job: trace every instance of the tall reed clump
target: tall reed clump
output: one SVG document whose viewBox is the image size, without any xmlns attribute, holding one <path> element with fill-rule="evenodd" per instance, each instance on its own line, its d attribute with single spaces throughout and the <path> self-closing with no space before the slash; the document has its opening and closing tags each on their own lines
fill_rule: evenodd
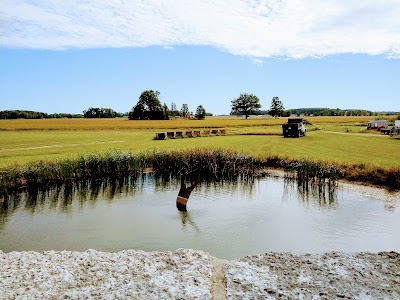
<svg viewBox="0 0 400 300">
<path fill-rule="evenodd" d="M 235 179 L 241 176 L 247 176 L 255 174 L 263 162 L 250 155 L 246 155 L 227 150 L 215 149 L 210 150 L 200 149 L 190 149 L 192 150 L 173 151 L 169 152 L 156 150 L 134 154 L 115 150 L 101 153 L 82 155 L 75 159 L 67 159 L 55 161 L 41 161 L 21 166 L 16 166 L 0 171 L 0 195 L 21 190 L 38 189 L 45 189 L 56 185 L 69 184 L 91 180 L 96 180 L 110 178 L 119 178 L 136 175 L 149 168 L 160 174 L 171 174 L 178 175 L 182 169 L 202 177 L 218 180 Z"/>
<path fill-rule="evenodd" d="M 301 160 L 299 161 L 283 160 L 279 162 L 287 173 L 291 174 L 298 182 L 310 184 L 320 186 L 327 184 L 331 186 L 335 184 L 337 180 L 343 177 L 343 172 L 341 168 L 333 164 L 327 164 L 322 162 L 316 161 Z"/>
<path fill-rule="evenodd" d="M 219 149 L 198 149 L 194 148 L 189 150 L 167 151 L 156 150 L 151 153 L 149 159 L 149 165 L 156 173 L 173 174 L 177 174 L 181 171 L 191 172 L 202 177 L 217 180 L 230 180 L 245 176 L 252 176 L 262 167 L 262 161 L 253 156 L 235 152 L 235 151 Z"/>
<path fill-rule="evenodd" d="M 102 179 L 112 177 L 118 177 L 131 176 L 141 172 L 145 162 L 141 154 L 135 155 L 129 152 L 113 151 L 100 154 L 81 155 L 75 159 L 67 159 L 55 161 L 40 161 L 21 166 L 16 166 L 0 171 L 0 195 L 4 195 L 10 193 L 22 190 L 37 189 L 45 189 L 56 185 L 76 183 L 82 181 Z"/>
</svg>

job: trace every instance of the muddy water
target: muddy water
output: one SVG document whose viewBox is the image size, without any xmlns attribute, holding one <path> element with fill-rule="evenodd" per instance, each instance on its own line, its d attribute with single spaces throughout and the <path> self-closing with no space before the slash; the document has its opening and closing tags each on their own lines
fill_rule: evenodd
<svg viewBox="0 0 400 300">
<path fill-rule="evenodd" d="M 305 191 L 293 183 L 288 183 L 280 178 L 262 178 L 251 183 L 245 182 L 237 184 L 203 184 L 193 191 L 188 203 L 188 212 L 179 212 L 174 205 L 179 188 L 177 181 L 162 183 L 147 175 L 127 184 L 102 184 L 93 189 L 78 188 L 54 190 L 50 192 L 26 195 L 4 201 L 0 209 L 0 250 L 7 252 L 14 251 L 73 250 L 82 251 L 89 249 L 112 252 L 127 249 L 158 250 L 163 251 L 181 248 L 201 249 L 217 257 L 229 259 L 271 251 L 290 252 L 295 254 L 334 251 L 400 251 L 400 208 L 396 205 L 386 206 L 384 201 L 369 198 L 362 194 L 346 188 L 340 189 L 331 194 L 311 190 Z"/>
</svg>

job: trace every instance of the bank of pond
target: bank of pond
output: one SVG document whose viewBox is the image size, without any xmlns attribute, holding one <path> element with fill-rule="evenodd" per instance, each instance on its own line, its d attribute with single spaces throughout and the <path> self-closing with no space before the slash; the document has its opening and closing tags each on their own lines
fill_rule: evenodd
<svg viewBox="0 0 400 300">
<path fill-rule="evenodd" d="M 103 153 L 81 155 L 73 159 L 65 159 L 54 161 L 40 161 L 23 165 L 16 165 L 0 170 L 0 197 L 34 189 L 46 189 L 61 185 L 70 185 L 85 181 L 104 180 L 108 178 L 122 178 L 139 174 L 149 170 L 165 176 L 178 176 L 182 169 L 194 176 L 199 176 L 204 179 L 217 181 L 226 180 L 234 181 L 240 178 L 257 176 L 268 168 L 272 168 L 284 170 L 286 174 L 300 182 L 306 182 L 318 186 L 333 185 L 340 179 L 345 179 L 351 181 L 359 181 L 371 184 L 379 185 L 394 189 L 400 189 L 400 170 L 399 166 L 388 169 L 360 164 L 346 165 L 342 164 L 274 156 L 253 156 L 228 150 L 195 148 L 189 150 L 167 151 L 158 150 L 136 153 L 114 150 Z"/>
</svg>

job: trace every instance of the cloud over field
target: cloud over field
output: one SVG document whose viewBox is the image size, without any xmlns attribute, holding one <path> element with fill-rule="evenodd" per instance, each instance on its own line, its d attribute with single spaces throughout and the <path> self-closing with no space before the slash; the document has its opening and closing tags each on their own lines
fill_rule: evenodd
<svg viewBox="0 0 400 300">
<path fill-rule="evenodd" d="M 391 58 L 400 58 L 400 0 L 346 0 L 181 0 L 68 0 L 2 0 L 0 4 L 0 45 L 4 47 L 40 49 L 55 49 L 162 46 L 168 48 L 180 45 L 199 45 L 216 47 L 233 54 L 260 58 L 275 57 L 297 58 L 314 57 L 344 53 L 383 54 Z"/>
</svg>

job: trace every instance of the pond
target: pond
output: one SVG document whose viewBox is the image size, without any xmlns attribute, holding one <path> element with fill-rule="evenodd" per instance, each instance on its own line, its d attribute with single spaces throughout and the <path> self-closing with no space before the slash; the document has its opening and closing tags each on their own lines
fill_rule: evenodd
<svg viewBox="0 0 400 300">
<path fill-rule="evenodd" d="M 400 251 L 400 207 L 386 208 L 384 201 L 369 198 L 346 188 L 338 189 L 333 193 L 304 190 L 295 183 L 279 178 L 272 177 L 260 178 L 250 182 L 215 184 L 203 183 L 194 190 L 189 200 L 187 212 L 180 212 L 174 207 L 180 184 L 172 179 L 167 182 L 158 180 L 149 173 L 126 183 L 102 183 L 93 188 L 65 188 L 7 199 L 0 206 L 0 250 L 5 252 L 16 251 L 72 250 L 81 251 L 92 249 L 111 252 L 127 249 L 139 249 L 147 251 L 174 251 L 178 248 L 190 248 L 203 250 L 219 258 L 230 259 L 267 252 L 318 253 L 330 251 L 356 252 L 361 251 Z"/>
</svg>

